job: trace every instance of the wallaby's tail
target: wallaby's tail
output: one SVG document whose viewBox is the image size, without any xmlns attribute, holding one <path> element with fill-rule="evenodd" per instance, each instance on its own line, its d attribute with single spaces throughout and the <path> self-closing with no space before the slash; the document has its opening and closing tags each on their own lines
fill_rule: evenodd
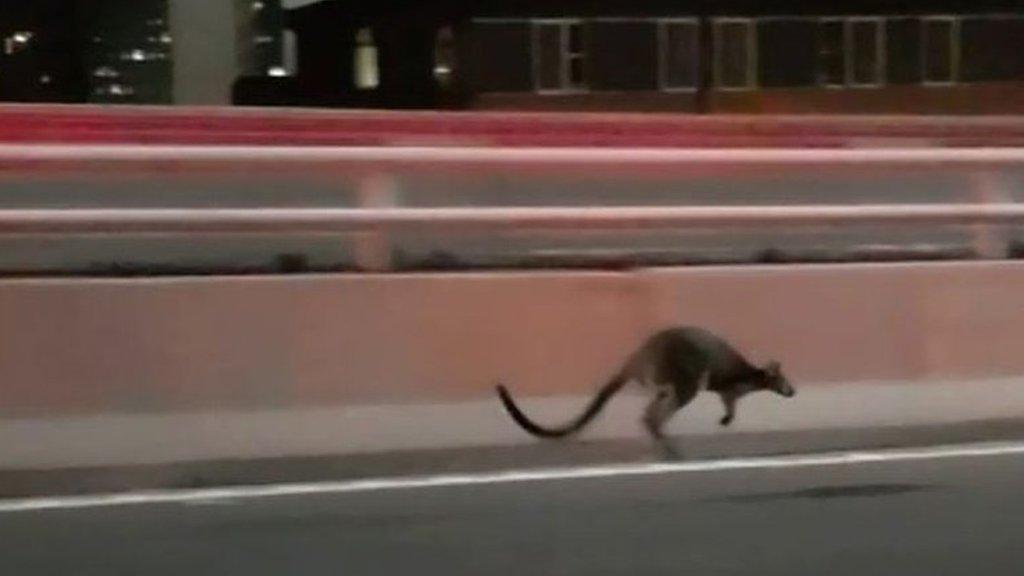
<svg viewBox="0 0 1024 576">
<path fill-rule="evenodd" d="M 512 399 L 507 389 L 501 383 L 497 387 L 497 392 L 502 403 L 514 421 L 526 431 L 535 436 L 543 438 L 559 438 L 567 436 L 580 430 L 596 416 L 608 401 L 627 382 L 627 377 L 620 372 L 601 388 L 580 416 L 573 421 L 561 427 L 555 428 L 548 428 L 542 427 L 530 420 L 518 407 Z"/>
</svg>

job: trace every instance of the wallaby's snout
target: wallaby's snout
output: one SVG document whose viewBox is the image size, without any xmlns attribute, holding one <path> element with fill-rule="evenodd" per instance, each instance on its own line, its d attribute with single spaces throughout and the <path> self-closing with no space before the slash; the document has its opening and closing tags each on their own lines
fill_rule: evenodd
<svg viewBox="0 0 1024 576">
<path fill-rule="evenodd" d="M 796 394 L 796 390 L 789 381 L 787 377 L 783 374 L 780 364 L 776 361 L 771 361 L 765 369 L 769 382 L 768 386 L 771 390 L 780 395 L 787 398 L 793 398 Z"/>
</svg>

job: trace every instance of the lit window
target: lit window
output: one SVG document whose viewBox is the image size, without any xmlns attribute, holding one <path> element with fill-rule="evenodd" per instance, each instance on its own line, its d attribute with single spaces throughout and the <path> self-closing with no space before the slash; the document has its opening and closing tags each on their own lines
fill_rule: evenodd
<svg viewBox="0 0 1024 576">
<path fill-rule="evenodd" d="M 696 89 L 699 77 L 699 27 L 696 19 L 672 19 L 659 21 L 658 32 L 659 54 L 659 84 L 662 90 L 679 90 L 690 91 Z"/>
<path fill-rule="evenodd" d="M 93 72 L 93 76 L 99 78 L 116 78 L 120 76 L 117 70 L 111 67 L 105 66 L 96 68 Z"/>
<path fill-rule="evenodd" d="M 960 54 L 959 33 L 959 19 L 952 17 L 944 17 L 938 16 L 922 18 L 922 75 L 925 84 L 940 85 L 952 84 L 957 81 Z"/>
<path fill-rule="evenodd" d="M 135 89 L 131 86 L 114 83 L 109 85 L 105 89 L 101 89 L 100 93 L 112 96 L 130 96 L 135 94 Z"/>
<path fill-rule="evenodd" d="M 538 91 L 575 91 L 586 90 L 586 74 L 584 30 L 581 22 L 576 20 L 547 20 L 533 22 L 533 55 L 535 86 Z"/>
<path fill-rule="evenodd" d="M 454 71 L 455 61 L 455 46 L 454 37 L 451 27 L 446 26 L 438 30 L 435 41 L 434 58 L 434 77 L 438 84 L 443 87 L 447 87 L 451 84 Z"/>
<path fill-rule="evenodd" d="M 34 35 L 31 31 L 18 31 L 5 38 L 4 39 L 4 50 L 5 54 L 10 55 L 18 52 L 27 48 Z"/>
<path fill-rule="evenodd" d="M 756 87 L 757 54 L 756 49 L 756 29 L 752 20 L 744 18 L 723 18 L 714 20 L 714 74 L 716 86 L 721 89 L 732 90 L 748 90 Z"/>
<path fill-rule="evenodd" d="M 357 31 L 355 38 L 354 67 L 354 85 L 360 89 L 373 89 L 379 86 L 379 73 L 377 53 L 377 49 L 371 28 L 364 28 Z"/>
<path fill-rule="evenodd" d="M 281 61 L 284 68 L 289 76 L 294 75 L 297 70 L 297 37 L 294 31 L 286 29 L 282 32 L 281 55 Z"/>
</svg>

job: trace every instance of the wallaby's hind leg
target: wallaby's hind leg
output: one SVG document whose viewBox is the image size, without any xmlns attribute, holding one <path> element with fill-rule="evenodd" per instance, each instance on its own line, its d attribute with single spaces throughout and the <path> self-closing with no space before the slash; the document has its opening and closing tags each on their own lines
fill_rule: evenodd
<svg viewBox="0 0 1024 576">
<path fill-rule="evenodd" d="M 643 422 L 650 435 L 657 443 L 666 458 L 677 459 L 682 456 L 678 450 L 663 434 L 662 427 L 676 412 L 691 402 L 700 390 L 707 388 L 708 373 L 696 377 L 696 381 L 691 385 L 685 384 L 686 380 L 659 389 L 655 398 L 650 402 L 645 411 Z"/>
<path fill-rule="evenodd" d="M 645 427 L 652 438 L 656 440 L 663 440 L 664 436 L 661 429 L 666 421 L 678 410 L 679 406 L 676 396 L 673 390 L 669 389 L 664 389 L 659 391 L 646 407 L 642 421 Z"/>
<path fill-rule="evenodd" d="M 644 413 L 643 422 L 648 432 L 657 444 L 663 458 L 672 460 L 679 459 L 683 456 L 672 441 L 664 436 L 662 429 L 665 423 L 682 407 L 692 399 L 692 395 L 681 402 L 674 388 L 668 388 L 660 391 L 657 395 L 648 405 Z"/>
<path fill-rule="evenodd" d="M 681 455 L 671 441 L 665 437 L 662 431 L 663 424 L 679 409 L 674 392 L 670 390 L 659 391 L 656 397 L 652 399 L 646 408 L 642 421 L 649 434 L 656 444 L 660 457 L 667 460 L 675 460 L 680 459 Z"/>
</svg>

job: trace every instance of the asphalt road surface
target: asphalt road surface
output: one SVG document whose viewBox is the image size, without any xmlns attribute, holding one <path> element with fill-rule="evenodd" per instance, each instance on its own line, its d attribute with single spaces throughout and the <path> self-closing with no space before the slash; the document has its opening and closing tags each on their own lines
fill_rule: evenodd
<svg viewBox="0 0 1024 576">
<path fill-rule="evenodd" d="M 849 462 L 800 461 L 773 466 L 753 457 L 745 465 L 696 464 L 687 469 L 649 470 L 642 474 L 605 473 L 581 478 L 595 467 L 561 476 L 519 481 L 478 475 L 479 482 L 459 481 L 396 486 L 373 485 L 309 494 L 204 499 L 124 505 L 13 511 L 0 506 L 0 574 L 97 575 L 124 574 L 241 576 L 295 574 L 544 575 L 659 574 L 864 575 L 1020 574 L 1024 563 L 1024 445 L 1007 453 Z"/>
</svg>

